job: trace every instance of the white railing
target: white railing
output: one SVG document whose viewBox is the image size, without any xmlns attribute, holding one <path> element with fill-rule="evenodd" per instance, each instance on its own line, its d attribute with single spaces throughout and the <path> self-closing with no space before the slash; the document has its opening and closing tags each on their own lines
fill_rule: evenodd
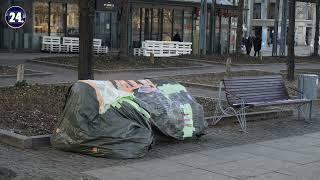
<svg viewBox="0 0 320 180">
<path fill-rule="evenodd" d="M 42 39 L 42 46 L 41 50 L 43 51 L 50 52 L 62 52 L 69 53 L 67 52 L 74 53 L 79 53 L 79 38 L 77 37 L 62 37 L 62 44 L 61 41 L 61 37 L 53 36 L 43 36 Z M 102 44 L 102 40 L 100 39 L 93 39 L 93 52 L 96 54 L 104 54 L 108 53 L 108 47 L 100 45 Z"/>
<path fill-rule="evenodd" d="M 156 57 L 165 57 L 178 56 L 192 53 L 192 43 L 190 42 L 186 42 L 166 41 L 148 41 L 150 40 L 142 42 L 141 48 L 134 48 L 134 55 L 137 56 L 150 56 L 151 52 Z"/>
</svg>

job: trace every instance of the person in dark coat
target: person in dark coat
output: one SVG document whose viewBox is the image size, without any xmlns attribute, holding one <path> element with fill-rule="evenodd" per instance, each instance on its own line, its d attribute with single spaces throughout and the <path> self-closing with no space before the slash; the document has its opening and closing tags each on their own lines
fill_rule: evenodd
<svg viewBox="0 0 320 180">
<path fill-rule="evenodd" d="M 175 36 L 174 36 L 172 41 L 175 41 L 182 42 L 181 38 L 178 32 L 177 34 L 176 32 Z"/>
<path fill-rule="evenodd" d="M 247 55 L 251 56 L 250 55 L 252 47 L 252 39 L 253 38 L 249 37 L 244 40 L 244 44 L 246 48 Z"/>
<path fill-rule="evenodd" d="M 259 56 L 260 56 L 261 46 L 262 41 L 260 37 L 258 36 L 254 38 L 253 42 L 254 48 L 254 52 L 255 50 L 254 56 L 258 55 Z"/>
</svg>

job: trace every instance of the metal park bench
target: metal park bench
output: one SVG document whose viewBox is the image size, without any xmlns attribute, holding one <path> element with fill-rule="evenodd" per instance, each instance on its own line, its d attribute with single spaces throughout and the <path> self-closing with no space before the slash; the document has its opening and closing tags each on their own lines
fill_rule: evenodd
<svg viewBox="0 0 320 180">
<path fill-rule="evenodd" d="M 300 120 L 300 114 L 302 113 L 306 121 L 311 119 L 311 115 L 312 101 L 308 99 L 304 98 L 304 94 L 296 89 L 290 88 L 298 94 L 302 98 L 294 97 L 290 97 L 285 85 L 284 81 L 281 75 L 274 75 L 272 76 L 242 77 L 236 77 L 224 78 L 220 83 L 219 94 L 219 98 L 216 107 L 214 122 L 212 123 L 217 124 L 225 115 L 230 116 L 236 116 L 242 130 L 246 133 L 246 110 L 249 108 L 263 107 L 274 106 L 289 106 L 296 108 L 298 111 L 298 117 Z M 228 107 L 223 107 L 221 98 L 222 94 L 222 87 L 224 86 L 226 97 L 228 103 Z M 307 111 L 309 111 L 309 118 L 308 116 Z"/>
</svg>

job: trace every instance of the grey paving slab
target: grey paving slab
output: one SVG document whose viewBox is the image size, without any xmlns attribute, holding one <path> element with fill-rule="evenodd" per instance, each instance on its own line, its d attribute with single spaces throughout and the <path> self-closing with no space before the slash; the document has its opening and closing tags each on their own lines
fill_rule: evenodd
<svg viewBox="0 0 320 180">
<path fill-rule="evenodd" d="M 302 154 L 312 155 L 314 157 L 319 157 L 320 155 L 320 146 L 310 146 L 308 147 L 296 149 L 293 149 L 291 150 Z"/>
<path fill-rule="evenodd" d="M 167 176 L 163 177 L 159 177 L 152 179 L 155 180 L 238 180 L 231 177 L 214 173 L 198 169 L 194 169 L 194 170 L 179 172 L 170 174 Z"/>
<path fill-rule="evenodd" d="M 139 171 L 130 167 L 124 166 L 117 166 L 119 167 L 115 167 L 100 169 L 89 171 L 88 171 L 81 173 L 87 175 L 103 180 L 139 180 L 150 179 L 153 177 L 141 171 Z"/>
<path fill-rule="evenodd" d="M 294 177 L 292 176 L 279 173 L 275 172 L 270 172 L 272 173 L 269 173 L 261 175 L 254 177 L 252 177 L 245 180 L 293 180 Z"/>
<path fill-rule="evenodd" d="M 320 140 L 320 133 L 316 132 L 318 133 L 305 134 L 305 136 L 316 138 L 319 138 Z"/>
<path fill-rule="evenodd" d="M 320 143 L 320 139 L 307 136 L 295 136 L 297 137 L 292 137 L 288 138 L 280 139 L 269 141 L 258 143 L 259 144 L 265 146 L 271 147 L 275 147 L 279 149 L 290 150 L 300 148 L 302 148 L 315 145 L 319 145 Z"/>
<path fill-rule="evenodd" d="M 257 157 L 231 162 L 226 163 L 217 165 L 209 166 L 202 166 L 201 168 L 206 170 L 233 177 L 243 179 L 252 177 L 264 174 L 280 169 L 295 166 L 295 164 L 279 160 L 272 159 L 265 157 L 258 157 L 257 155 Z"/>
<path fill-rule="evenodd" d="M 256 157 L 255 155 L 248 153 L 240 152 L 236 150 L 233 150 L 233 147 L 229 148 L 217 149 L 213 150 L 198 152 L 201 154 L 203 154 L 208 156 L 211 158 L 215 159 L 215 164 L 219 164 L 229 162 L 242 160 Z"/>
<path fill-rule="evenodd" d="M 298 180 L 319 180 L 320 178 L 320 162 L 316 162 L 318 163 L 312 163 L 300 166 L 297 166 L 284 169 L 279 170 L 275 171 L 277 172 L 290 175 L 294 177 L 294 178 L 291 179 Z"/>
<path fill-rule="evenodd" d="M 172 156 L 164 159 L 167 160 L 179 163 L 185 165 L 191 166 L 193 167 L 197 167 L 209 164 L 211 163 L 214 164 L 216 163 L 216 159 L 213 158 L 206 155 L 193 153 L 189 153 L 189 154 L 180 155 L 176 156 Z"/>
<path fill-rule="evenodd" d="M 259 156 L 263 156 L 268 158 L 280 160 L 298 164 L 304 164 L 317 161 L 320 160 L 320 156 L 316 156 L 307 154 L 300 153 L 288 150 L 284 150 L 272 147 L 262 146 L 258 144 L 253 144 L 235 147 L 234 149 L 235 151 L 244 152 Z"/>
<path fill-rule="evenodd" d="M 165 175 L 169 173 L 173 173 L 181 171 L 191 170 L 194 169 L 193 167 L 181 164 L 167 160 L 159 159 L 154 159 L 154 160 L 142 162 L 137 163 L 129 164 L 127 166 L 138 170 L 139 171 L 146 172 L 144 173 L 156 176 L 160 176 Z"/>
</svg>

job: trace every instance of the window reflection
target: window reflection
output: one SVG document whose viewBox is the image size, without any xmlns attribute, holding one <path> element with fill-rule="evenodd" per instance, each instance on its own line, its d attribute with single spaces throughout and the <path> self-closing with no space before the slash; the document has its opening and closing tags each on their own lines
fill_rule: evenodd
<svg viewBox="0 0 320 180">
<path fill-rule="evenodd" d="M 184 12 L 184 19 L 183 40 L 185 42 L 192 42 L 192 11 L 186 10 Z"/>
<path fill-rule="evenodd" d="M 163 32 L 162 37 L 164 41 L 171 41 L 172 37 L 172 30 L 173 18 L 173 14 L 171 9 L 163 9 Z"/>
<path fill-rule="evenodd" d="M 42 34 L 43 35 L 47 35 L 48 33 L 49 14 L 49 7 L 48 3 L 40 2 L 34 2 L 33 7 L 34 14 L 33 19 L 34 29 L 34 33 Z"/>
<path fill-rule="evenodd" d="M 67 32 L 68 36 L 79 36 L 79 12 L 78 5 L 74 4 L 68 4 L 67 7 Z"/>
<path fill-rule="evenodd" d="M 133 45 L 135 49 L 141 46 L 141 41 L 149 40 L 166 41 L 172 41 L 174 36 L 178 33 L 182 41 L 187 42 L 192 42 L 192 30 L 193 26 L 192 19 L 193 15 L 192 14 L 192 9 L 185 9 L 185 10 L 181 8 L 177 9 L 161 9 L 139 8 L 134 8 L 132 12 L 132 35 Z"/>
<path fill-rule="evenodd" d="M 182 39 L 183 31 L 183 10 L 176 10 L 175 8 L 174 13 L 174 21 L 173 36 L 175 36 L 175 34 L 179 34 Z"/>
<path fill-rule="evenodd" d="M 161 40 L 159 33 L 160 34 L 161 23 L 160 19 L 160 15 L 161 11 L 157 9 L 153 9 L 152 12 L 152 36 L 152 40 Z"/>
<path fill-rule="evenodd" d="M 137 9 L 133 9 L 132 14 L 132 35 L 133 45 L 134 47 L 138 47 L 142 46 L 140 44 L 140 38 L 141 26 L 142 28 L 141 23 L 140 10 L 139 8 Z"/>
<path fill-rule="evenodd" d="M 63 10 L 64 8 L 62 3 L 52 3 L 51 6 L 50 25 L 50 29 L 51 33 L 50 34 L 54 36 L 55 35 L 59 36 L 63 36 L 64 31 L 63 24 L 63 16 L 64 12 Z"/>
</svg>

